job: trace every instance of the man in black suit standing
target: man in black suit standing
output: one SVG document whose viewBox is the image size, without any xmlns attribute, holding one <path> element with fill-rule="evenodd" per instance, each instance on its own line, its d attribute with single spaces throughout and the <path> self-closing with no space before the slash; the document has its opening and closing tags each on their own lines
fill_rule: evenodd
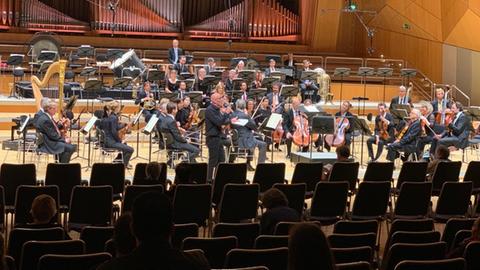
<svg viewBox="0 0 480 270">
<path fill-rule="evenodd" d="M 168 59 L 170 64 L 174 64 L 178 63 L 181 55 L 184 55 L 183 49 L 179 48 L 179 41 L 176 39 L 175 38 L 172 42 L 172 48 L 169 48 L 168 53 Z"/>
<path fill-rule="evenodd" d="M 208 167 L 208 172 L 207 179 L 211 180 L 213 175 L 213 171 L 221 162 L 225 162 L 224 141 L 226 137 L 224 130 L 225 125 L 230 124 L 230 115 L 232 112 L 231 107 L 225 106 L 226 102 L 223 95 L 219 93 L 215 93 L 211 95 L 211 102 L 205 112 L 206 138 L 206 142 L 208 149 L 209 156 Z M 237 119 L 233 118 L 234 122 Z"/>
<path fill-rule="evenodd" d="M 272 92 L 271 92 L 267 94 L 267 98 L 269 102 L 269 105 L 273 113 L 282 113 L 283 111 L 283 104 L 284 100 L 282 96 L 280 94 L 280 89 L 282 85 L 281 83 L 277 82 L 272 85 Z"/>
<path fill-rule="evenodd" d="M 447 130 L 441 134 L 435 135 L 431 145 L 430 155 L 431 154 L 435 153 L 437 143 L 448 147 L 453 146 L 459 149 L 465 148 L 468 144 L 469 137 L 472 127 L 469 117 L 464 114 L 463 109 L 463 105 L 459 102 L 454 102 L 451 106 L 451 110 L 455 116 L 451 122 L 447 126 Z"/>
<path fill-rule="evenodd" d="M 405 123 L 405 128 L 407 128 L 403 135 L 400 139 L 396 139 L 392 144 L 388 145 L 388 149 L 387 160 L 391 161 L 393 162 L 397 156 L 398 151 L 404 151 L 407 158 L 410 153 L 416 153 L 416 144 L 417 140 L 420 136 L 421 132 L 421 126 L 419 118 L 420 118 L 420 111 L 417 109 L 412 109 L 410 113 L 410 123 Z"/>
<path fill-rule="evenodd" d="M 153 115 L 158 115 L 158 111 L 155 107 L 154 93 L 151 90 L 151 85 L 149 81 L 145 81 L 142 88 L 137 95 L 137 97 L 134 104 L 138 105 L 144 109 L 142 113 L 145 117 L 145 121 L 148 122 L 152 116 Z M 153 108 L 144 108 L 145 102 L 149 102 L 153 104 Z"/>
<path fill-rule="evenodd" d="M 270 77 L 272 72 L 275 72 L 276 70 L 276 62 L 272 57 L 269 61 L 269 67 L 265 69 L 265 77 Z"/>
<path fill-rule="evenodd" d="M 215 59 L 211 57 L 210 56 L 207 60 L 207 64 L 205 68 L 206 72 L 206 74 L 210 74 L 212 71 L 216 71 L 216 66 Z"/>
<path fill-rule="evenodd" d="M 53 100 L 44 101 L 43 113 L 38 113 L 38 119 L 36 119 L 36 124 L 37 132 L 41 134 L 43 138 L 39 144 L 39 150 L 46 153 L 58 155 L 60 163 L 69 163 L 72 155 L 76 150 L 76 146 L 71 144 L 70 140 L 62 137 L 61 133 L 53 117 L 57 112 L 57 105 Z"/>
<path fill-rule="evenodd" d="M 245 113 L 246 105 L 246 101 L 242 99 L 238 99 L 236 102 L 236 109 L 232 115 L 239 119 L 244 119 L 249 121 L 244 125 L 240 125 L 235 122 L 231 122 L 234 124 L 232 126 L 237 130 L 238 134 L 238 147 L 245 149 L 249 149 L 250 152 L 253 153 L 256 146 L 259 150 L 259 154 L 258 158 L 257 163 L 265 163 L 266 158 L 267 144 L 264 142 L 256 139 L 253 132 L 257 130 L 257 126 L 250 116 Z M 254 170 L 250 163 L 252 158 L 247 159 L 248 168 L 251 172 Z"/>
<path fill-rule="evenodd" d="M 399 87 L 399 95 L 391 99 L 390 108 L 393 109 L 395 109 L 395 105 L 399 104 L 401 105 L 405 104 L 409 104 L 411 107 L 412 103 L 411 98 L 408 96 L 407 98 L 407 91 L 406 87 L 402 85 L 402 86 Z"/>
<path fill-rule="evenodd" d="M 173 142 L 169 145 L 167 147 L 178 150 L 183 150 L 189 152 L 189 162 L 196 162 L 195 158 L 199 155 L 199 149 L 191 144 L 184 138 L 179 129 L 176 121 L 175 116 L 177 112 L 177 105 L 171 101 L 167 105 L 167 115 L 162 122 L 161 129 L 161 133 L 165 134 L 169 133 L 173 138 Z M 171 159 L 166 162 L 171 164 Z"/>
<path fill-rule="evenodd" d="M 386 111 L 386 107 L 385 103 L 379 103 L 377 107 L 378 107 L 378 114 L 375 119 L 375 123 L 374 136 L 370 137 L 367 141 L 367 145 L 369 156 L 371 161 L 375 161 L 381 156 L 383 149 L 384 145 L 392 141 L 394 137 L 394 127 L 393 118 L 391 114 Z M 376 155 L 373 154 L 373 144 L 377 144 L 377 150 Z M 380 132 L 387 132 L 383 134 L 388 134 L 388 138 L 382 137 Z"/>
</svg>

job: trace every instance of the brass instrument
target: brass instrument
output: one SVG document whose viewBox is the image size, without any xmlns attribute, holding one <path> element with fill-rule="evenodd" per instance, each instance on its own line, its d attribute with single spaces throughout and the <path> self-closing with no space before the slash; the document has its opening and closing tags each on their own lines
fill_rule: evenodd
<svg viewBox="0 0 480 270">
<path fill-rule="evenodd" d="M 147 110 L 151 110 L 155 109 L 156 105 L 156 101 L 152 98 L 148 98 L 148 99 L 144 101 L 143 105 L 143 109 Z"/>
</svg>

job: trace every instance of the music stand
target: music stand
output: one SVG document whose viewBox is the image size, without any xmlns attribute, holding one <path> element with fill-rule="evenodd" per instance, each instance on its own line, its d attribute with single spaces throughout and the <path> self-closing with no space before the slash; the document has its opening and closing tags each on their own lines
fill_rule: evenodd
<svg viewBox="0 0 480 270">
<path fill-rule="evenodd" d="M 479 121 L 480 119 L 480 107 L 472 106 L 470 106 L 464 110 L 466 115 L 470 116 L 472 121 Z"/>
<path fill-rule="evenodd" d="M 147 135 L 149 136 L 149 151 L 148 162 L 151 162 L 152 148 L 152 136 L 153 130 L 159 120 L 159 118 L 154 113 L 144 128 L 142 132 Z"/>
<path fill-rule="evenodd" d="M 250 84 L 252 82 L 255 80 L 255 71 L 253 70 L 242 70 L 244 71 L 240 71 L 238 75 L 238 78 L 240 78 L 246 81 Z"/>
<path fill-rule="evenodd" d="M 266 61 L 268 62 L 273 59 L 273 61 L 274 59 L 276 63 L 281 63 L 281 56 L 279 55 L 266 55 L 265 58 Z"/>
<path fill-rule="evenodd" d="M 189 91 L 191 92 L 187 92 L 186 95 L 187 96 L 190 98 L 190 102 L 193 104 L 194 103 L 201 104 L 203 100 L 203 93 L 200 91 Z"/>
<path fill-rule="evenodd" d="M 405 78 L 406 77 L 407 79 L 407 83 L 404 85 L 408 85 L 410 83 L 410 79 L 411 77 L 415 77 L 417 73 L 417 71 L 416 69 L 406 68 L 402 68 L 400 72 L 401 77 Z"/>
<path fill-rule="evenodd" d="M 94 56 L 95 54 L 95 48 L 89 45 L 81 45 L 81 46 L 77 48 L 77 56 L 80 58 L 85 58 L 85 67 L 86 65 L 87 67 L 89 58 Z"/>
<path fill-rule="evenodd" d="M 349 120 L 354 123 L 352 124 L 354 129 L 361 132 L 362 140 L 361 146 L 360 163 L 363 167 L 363 162 L 364 136 L 366 135 L 370 136 L 373 134 L 372 133 L 365 119 L 358 118 L 357 116 L 352 116 L 354 117 Z"/>
<path fill-rule="evenodd" d="M 269 89 L 271 88 L 273 83 L 280 81 L 281 80 L 277 77 L 266 77 L 262 79 L 261 85 L 266 88 Z"/>
<path fill-rule="evenodd" d="M 126 88 L 129 86 L 132 81 L 132 78 L 130 77 L 123 77 L 121 78 L 115 78 L 112 85 L 112 88 L 116 88 L 120 89 L 121 93 L 120 97 L 121 95 L 120 105 L 122 105 L 122 101 L 124 98 L 123 94 L 125 89 Z"/>
<path fill-rule="evenodd" d="M 335 118 L 331 116 L 314 116 L 311 121 L 312 125 L 311 126 L 311 133 L 317 133 L 321 135 L 319 136 L 323 139 L 325 134 L 334 134 L 335 128 Z M 324 142 L 326 142 L 322 139 L 321 146 L 323 150 L 324 147 Z"/>
<path fill-rule="evenodd" d="M 244 93 L 243 91 L 239 90 L 233 90 L 232 92 L 232 96 L 233 100 L 241 99 Z M 247 96 L 248 98 L 248 93 Z"/>
<path fill-rule="evenodd" d="M 131 77 L 133 80 L 139 77 L 142 73 L 141 69 L 140 68 L 131 66 L 132 67 L 126 67 L 122 69 L 121 73 L 121 77 Z"/>
<path fill-rule="evenodd" d="M 87 112 L 89 108 L 89 102 L 91 97 L 95 97 L 99 91 L 100 92 L 102 90 L 103 84 L 101 81 L 95 78 L 93 78 L 86 81 L 83 90 L 87 92 Z M 94 105 L 92 99 L 92 111 L 91 111 L 93 114 Z M 89 94 L 88 92 L 91 92 L 93 94 Z"/>
<path fill-rule="evenodd" d="M 159 100 L 163 99 L 163 98 L 167 99 L 171 101 L 178 97 L 178 94 L 176 93 L 160 92 L 159 93 Z"/>
<path fill-rule="evenodd" d="M 183 80 L 194 78 L 194 74 L 192 74 L 188 72 L 183 72 L 179 74 L 180 79 Z"/>
<path fill-rule="evenodd" d="M 157 69 L 148 69 L 147 73 L 146 80 L 151 82 L 160 81 L 165 79 L 165 71 L 161 71 Z"/>
<path fill-rule="evenodd" d="M 59 54 L 55 51 L 42 50 L 37 58 L 38 63 L 39 62 L 48 61 L 54 61 L 57 59 L 58 55 Z"/>
<path fill-rule="evenodd" d="M 36 71 L 41 74 L 42 73 L 48 69 L 53 62 L 52 60 L 47 60 L 43 61 L 40 65 L 39 69 Z"/>
<path fill-rule="evenodd" d="M 238 64 L 238 62 L 242 61 L 246 64 L 245 65 L 247 64 L 247 60 L 249 60 L 245 57 L 235 57 L 237 58 L 232 58 L 230 61 L 230 67 L 235 68 Z"/>
<path fill-rule="evenodd" d="M 363 99 L 363 115 L 365 115 L 365 101 L 369 99 L 367 98 L 366 97 L 366 84 L 367 86 L 366 77 L 369 76 L 373 76 L 374 74 L 374 69 L 370 67 L 359 67 L 357 74 L 357 75 L 362 77 L 363 84 L 364 86 L 364 90 L 363 97 L 367 99 Z M 360 115 L 360 114 L 361 113 L 357 114 Z M 359 110 L 360 112 L 360 109 Z"/>
<path fill-rule="evenodd" d="M 99 119 L 95 116 L 92 116 L 89 120 L 85 125 L 84 127 L 79 130 L 79 132 L 83 134 L 85 137 L 88 133 L 88 138 L 87 165 L 86 169 L 90 168 L 91 166 L 91 145 L 92 141 L 91 136 L 91 130 L 97 121 Z"/>
<path fill-rule="evenodd" d="M 274 71 L 270 73 L 270 77 L 278 78 L 282 81 L 286 80 L 285 79 L 286 74 L 284 72 L 278 71 Z"/>
<path fill-rule="evenodd" d="M 94 75 L 96 71 L 96 68 L 92 67 L 84 67 L 80 73 L 80 77 L 81 76 L 85 77 L 86 80 L 87 78 Z"/>
<path fill-rule="evenodd" d="M 16 94 L 16 89 L 15 85 L 16 81 L 15 76 L 13 71 L 17 68 L 15 67 L 18 66 L 22 64 L 24 59 L 24 55 L 22 54 L 10 54 L 9 58 L 7 60 L 7 64 L 8 66 L 12 66 L 12 73 L 14 84 L 11 93 L 9 97 L 18 98 L 18 97 Z"/>
<path fill-rule="evenodd" d="M 106 56 L 107 60 L 113 61 L 117 59 L 122 57 L 125 52 L 123 49 L 107 49 L 107 51 Z"/>
<path fill-rule="evenodd" d="M 245 80 L 241 78 L 236 78 L 232 80 L 233 89 L 231 90 L 236 90 L 240 89 L 241 84 L 244 82 L 245 82 Z"/>
<path fill-rule="evenodd" d="M 222 78 L 221 77 L 223 73 L 223 71 L 219 70 L 213 70 L 215 71 L 210 71 L 209 75 L 216 77 Z"/>
<path fill-rule="evenodd" d="M 208 86 L 212 87 L 216 85 L 220 82 L 221 78 L 219 77 L 214 76 L 210 75 L 206 75 L 204 79 L 204 85 L 208 85 Z"/>
<path fill-rule="evenodd" d="M 391 106 L 390 111 L 394 117 L 395 117 L 398 119 L 403 119 L 409 116 L 409 114 L 411 110 L 411 106 L 408 104 L 393 104 L 395 105 Z"/>
<path fill-rule="evenodd" d="M 299 90 L 298 86 L 292 85 L 283 85 L 280 90 L 280 95 L 286 98 L 299 95 L 298 94 Z"/>
<path fill-rule="evenodd" d="M 276 113 L 272 113 L 271 115 L 264 119 L 264 120 L 261 125 L 260 124 L 259 130 L 263 130 L 270 131 L 271 136 L 270 137 L 272 145 L 271 158 L 271 163 L 274 163 L 274 155 L 275 147 L 273 147 L 274 142 L 273 139 L 273 133 L 277 128 L 277 126 L 281 123 L 282 119 L 282 114 Z"/>
<path fill-rule="evenodd" d="M 350 74 L 351 69 L 350 68 L 346 68 L 340 67 L 334 70 L 334 72 L 333 76 L 340 76 L 341 80 L 340 97 L 340 110 L 342 105 L 343 99 L 343 85 L 344 77 L 348 77 Z"/>
<path fill-rule="evenodd" d="M 249 99 L 250 98 L 256 100 L 260 98 L 266 96 L 267 90 L 266 88 L 258 88 L 256 89 L 250 89 L 247 94 Z"/>
<path fill-rule="evenodd" d="M 377 76 L 382 77 L 383 77 L 383 102 L 385 102 L 386 84 L 386 77 L 391 77 L 393 74 L 393 69 L 391 68 L 378 68 L 377 71 Z"/>
</svg>

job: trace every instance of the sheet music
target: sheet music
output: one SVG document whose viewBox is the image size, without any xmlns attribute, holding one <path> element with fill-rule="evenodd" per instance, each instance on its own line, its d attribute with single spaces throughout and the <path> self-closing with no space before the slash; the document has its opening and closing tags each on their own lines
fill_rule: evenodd
<svg viewBox="0 0 480 270">
<path fill-rule="evenodd" d="M 265 128 L 273 130 L 277 128 L 278 124 L 282 121 L 282 115 L 277 113 L 272 113 L 270 116 Z"/>
<path fill-rule="evenodd" d="M 86 134 L 90 132 L 91 129 L 95 123 L 98 119 L 96 116 L 92 116 L 85 126 L 83 127 L 82 132 L 82 133 Z"/>
<path fill-rule="evenodd" d="M 235 122 L 232 122 L 233 125 L 241 126 L 245 126 L 248 122 L 248 119 L 239 119 Z"/>
<path fill-rule="evenodd" d="M 25 119 L 20 128 L 18 131 L 20 133 L 22 133 L 25 129 L 30 119 L 30 118 L 29 114 Z"/>
<path fill-rule="evenodd" d="M 158 115 L 152 115 L 152 116 L 149 121 L 145 127 L 143 131 L 143 133 L 148 134 L 150 134 L 155 126 L 159 119 L 157 116 Z"/>
<path fill-rule="evenodd" d="M 316 106 L 312 105 L 307 105 L 309 106 L 304 106 L 305 111 L 309 113 L 316 113 L 320 112 Z"/>
</svg>

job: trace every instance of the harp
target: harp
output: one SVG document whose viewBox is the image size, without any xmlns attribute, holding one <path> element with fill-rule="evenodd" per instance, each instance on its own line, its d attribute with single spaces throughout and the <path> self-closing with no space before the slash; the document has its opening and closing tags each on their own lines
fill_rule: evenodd
<svg viewBox="0 0 480 270">
<path fill-rule="evenodd" d="M 59 74 L 58 85 L 58 115 L 60 119 L 61 117 L 60 113 L 63 107 L 64 88 L 65 72 L 67 60 L 59 60 L 59 61 L 52 63 L 47 70 L 45 74 L 43 79 L 41 80 L 36 76 L 31 76 L 31 80 L 33 93 L 35 99 L 36 109 L 40 110 L 41 105 L 41 101 L 43 97 L 40 89 L 46 86 L 51 78 L 56 74 Z"/>
</svg>

